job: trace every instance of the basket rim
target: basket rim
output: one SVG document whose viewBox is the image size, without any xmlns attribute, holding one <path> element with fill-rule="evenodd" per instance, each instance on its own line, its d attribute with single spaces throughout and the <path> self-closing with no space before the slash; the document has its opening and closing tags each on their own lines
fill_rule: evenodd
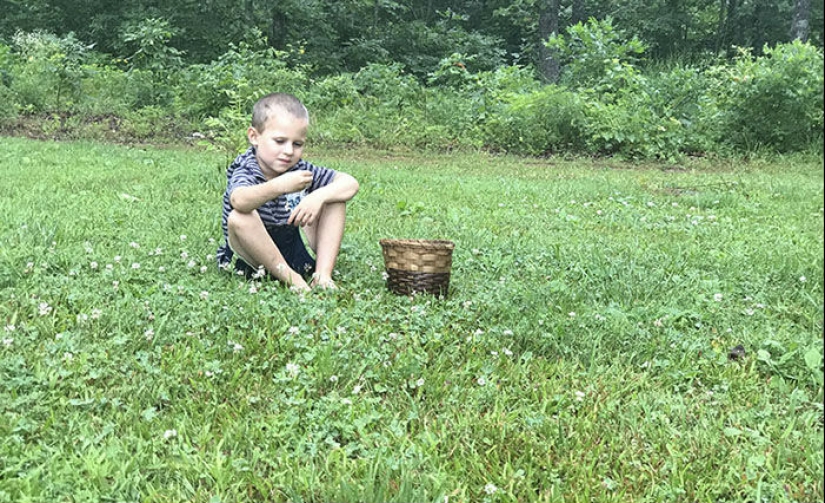
<svg viewBox="0 0 825 503">
<path fill-rule="evenodd" d="M 451 241 L 447 240 L 406 239 L 405 239 L 381 239 L 378 243 L 382 246 L 403 246 L 411 248 L 439 248 L 454 249 L 455 243 Z"/>
</svg>

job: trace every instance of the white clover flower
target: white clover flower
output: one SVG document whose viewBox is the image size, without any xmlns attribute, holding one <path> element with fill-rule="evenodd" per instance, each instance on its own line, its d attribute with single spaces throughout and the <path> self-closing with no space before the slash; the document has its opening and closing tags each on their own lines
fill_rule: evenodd
<svg viewBox="0 0 825 503">
<path fill-rule="evenodd" d="M 233 352 L 236 353 L 242 352 L 244 348 L 241 344 L 237 343 L 234 343 L 233 346 Z"/>
<path fill-rule="evenodd" d="M 343 326 L 339 326 L 336 328 L 336 332 L 339 334 L 346 334 L 347 332 L 347 328 Z"/>
<path fill-rule="evenodd" d="M 285 369 L 287 373 L 287 374 L 293 377 L 297 376 L 300 371 L 300 367 L 296 364 L 291 362 L 286 364 Z"/>
<path fill-rule="evenodd" d="M 498 487 L 491 483 L 489 483 L 485 485 L 483 489 L 486 494 L 491 495 L 495 494 L 499 489 L 498 488 Z"/>
<path fill-rule="evenodd" d="M 199 295 L 200 299 L 202 300 L 206 300 L 209 296 L 209 292 L 207 291 L 201 291 Z"/>
<path fill-rule="evenodd" d="M 99 263 L 95 261 L 92 261 L 89 265 L 91 269 L 95 270 L 98 269 Z"/>
<path fill-rule="evenodd" d="M 584 392 L 580 391 L 576 391 L 575 394 L 576 400 L 579 401 L 583 401 L 583 400 L 585 397 L 586 396 Z"/>
<path fill-rule="evenodd" d="M 254 294 L 258 293 L 258 289 L 256 284 L 252 283 L 249 288 L 249 290 L 248 290 L 250 294 Z"/>
<path fill-rule="evenodd" d="M 83 313 L 81 313 L 76 316 L 76 322 L 80 324 L 84 323 L 89 320 L 87 319 L 89 318 L 87 314 Z"/>
<path fill-rule="evenodd" d="M 343 398 L 341 401 L 342 404 L 347 405 L 352 405 L 353 401 L 347 398 Z"/>
<path fill-rule="evenodd" d="M 805 283 L 807 280 L 806 276 L 801 276 L 800 275 L 799 280 L 801 283 Z"/>
<path fill-rule="evenodd" d="M 131 268 L 136 270 L 141 268 L 139 267 L 141 267 L 139 263 L 133 263 L 131 266 Z"/>
<path fill-rule="evenodd" d="M 174 429 L 169 429 L 171 430 L 166 430 L 163 435 L 164 440 L 168 440 L 172 438 L 177 437 L 177 431 Z"/>
<path fill-rule="evenodd" d="M 108 264 L 105 266 L 106 270 L 110 270 L 109 271 L 113 270 L 113 266 L 112 264 Z"/>
<path fill-rule="evenodd" d="M 130 242 L 129 246 L 135 249 L 139 249 L 140 247 L 141 246 L 137 243 L 133 241 L 134 242 Z"/>
<path fill-rule="evenodd" d="M 144 332 L 144 337 L 145 337 L 147 341 L 151 341 L 153 338 L 155 334 L 154 330 L 151 327 Z"/>
<path fill-rule="evenodd" d="M 299 327 L 295 326 L 291 326 L 288 331 L 289 333 L 294 335 L 299 333 L 300 331 Z"/>
<path fill-rule="evenodd" d="M 12 324 L 8 324 L 10 325 L 6 325 L 4 329 L 5 329 L 6 332 L 13 332 L 16 330 L 16 326 Z"/>
<path fill-rule="evenodd" d="M 505 356 L 511 357 L 513 354 L 513 352 L 508 348 L 504 348 L 502 351 Z"/>
<path fill-rule="evenodd" d="M 182 241 L 186 241 L 187 237 L 186 235 L 180 235 L 180 240 Z"/>
<path fill-rule="evenodd" d="M 14 339 L 12 338 L 4 338 L 2 341 L 3 345 L 6 347 L 10 347 L 14 341 Z"/>
<path fill-rule="evenodd" d="M 485 377 L 481 376 L 476 381 L 479 386 L 484 386 L 488 383 L 487 382 Z"/>
<path fill-rule="evenodd" d="M 187 251 L 182 251 L 180 255 L 181 259 L 186 260 L 189 256 Z"/>
<path fill-rule="evenodd" d="M 719 293 L 715 293 L 713 297 L 716 302 L 721 302 L 723 299 L 723 294 Z"/>
<path fill-rule="evenodd" d="M 333 375 L 328 379 L 333 383 L 337 383 L 338 381 L 338 377 L 337 375 Z"/>
<path fill-rule="evenodd" d="M 96 308 L 91 311 L 91 318 L 96 320 L 100 318 L 102 314 L 102 310 Z"/>
<path fill-rule="evenodd" d="M 121 256 L 118 255 L 114 257 L 113 260 L 116 263 L 120 263 L 122 259 Z"/>
<path fill-rule="evenodd" d="M 575 312 L 572 312 L 568 313 L 568 314 L 570 318 L 574 318 L 576 317 L 576 313 Z"/>
<path fill-rule="evenodd" d="M 45 316 L 49 314 L 53 311 L 53 309 L 49 304 L 45 302 L 41 302 L 38 306 L 39 313 L 41 316 Z"/>
<path fill-rule="evenodd" d="M 63 359 L 68 362 L 70 362 L 73 360 L 74 356 L 71 352 L 65 352 L 63 356 Z"/>
<path fill-rule="evenodd" d="M 352 393 L 354 395 L 356 395 L 360 393 L 362 388 L 361 385 L 357 385 L 353 388 Z"/>
<path fill-rule="evenodd" d="M 196 262 L 194 260 L 190 260 L 187 264 L 187 267 L 190 268 L 194 268 L 196 266 Z"/>
<path fill-rule="evenodd" d="M 425 383 L 425 379 L 423 378 L 419 378 L 416 382 L 416 386 L 418 387 L 422 387 Z"/>
<path fill-rule="evenodd" d="M 513 330 L 507 329 L 503 331 L 503 335 L 508 336 L 513 336 L 514 334 Z"/>
</svg>

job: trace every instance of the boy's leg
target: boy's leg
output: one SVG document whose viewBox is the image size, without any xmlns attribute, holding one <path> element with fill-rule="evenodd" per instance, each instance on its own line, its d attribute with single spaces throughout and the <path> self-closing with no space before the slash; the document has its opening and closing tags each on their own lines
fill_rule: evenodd
<svg viewBox="0 0 825 503">
<path fill-rule="evenodd" d="M 233 251 L 237 254 L 247 263 L 253 267 L 263 266 L 271 275 L 290 286 L 300 289 L 307 289 L 308 285 L 301 275 L 290 268 L 282 254 L 269 235 L 257 211 L 243 213 L 232 210 L 229 215 L 227 222 L 229 245 Z"/>
<path fill-rule="evenodd" d="M 334 286 L 332 279 L 332 273 L 339 253 L 344 231 L 346 216 L 346 203 L 327 203 L 314 224 L 303 228 L 310 246 L 316 254 L 316 271 L 313 283 L 322 286 Z"/>
</svg>

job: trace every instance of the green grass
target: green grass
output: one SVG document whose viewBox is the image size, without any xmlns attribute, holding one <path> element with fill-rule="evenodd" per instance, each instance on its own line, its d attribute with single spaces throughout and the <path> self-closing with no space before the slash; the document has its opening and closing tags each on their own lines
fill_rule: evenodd
<svg viewBox="0 0 825 503">
<path fill-rule="evenodd" d="M 274 282 L 251 283 L 216 269 L 214 261 L 226 159 L 212 152 L 0 139 L 0 374 L 0 501 L 324 501 L 806 502 L 823 501 L 823 160 L 794 158 L 743 164 L 703 161 L 680 166 L 630 165 L 606 160 L 548 161 L 479 155 L 406 155 L 340 150 L 310 151 L 310 160 L 354 174 L 363 188 L 350 206 L 344 246 L 336 271 L 340 290 L 297 297 Z M 456 242 L 450 297 L 396 297 L 385 289 L 379 238 L 447 238 Z M 730 361 L 727 351 L 739 343 L 747 349 L 744 360 Z"/>
</svg>

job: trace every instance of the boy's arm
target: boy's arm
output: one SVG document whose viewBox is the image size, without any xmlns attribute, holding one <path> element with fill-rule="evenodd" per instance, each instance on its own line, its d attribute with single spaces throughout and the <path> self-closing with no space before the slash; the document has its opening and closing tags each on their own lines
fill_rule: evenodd
<svg viewBox="0 0 825 503">
<path fill-rule="evenodd" d="M 323 204 L 339 202 L 346 202 L 352 199 L 357 193 L 360 187 L 356 179 L 350 175 L 342 172 L 336 172 L 335 176 L 329 184 L 314 191 L 307 197 L 314 196 L 320 199 Z"/>
<path fill-rule="evenodd" d="M 322 207 L 328 203 L 335 203 L 346 202 L 352 199 L 357 193 L 360 187 L 356 179 L 350 175 L 337 171 L 332 181 L 327 185 L 312 192 L 305 197 L 292 212 L 287 224 L 304 226 L 313 224 L 320 213 Z"/>
<path fill-rule="evenodd" d="M 249 213 L 255 210 L 268 201 L 287 193 L 301 191 L 311 183 L 313 178 L 311 173 L 307 171 L 296 171 L 283 174 L 266 182 L 255 185 L 237 187 L 230 195 L 230 203 L 233 209 L 242 213 Z"/>
</svg>

